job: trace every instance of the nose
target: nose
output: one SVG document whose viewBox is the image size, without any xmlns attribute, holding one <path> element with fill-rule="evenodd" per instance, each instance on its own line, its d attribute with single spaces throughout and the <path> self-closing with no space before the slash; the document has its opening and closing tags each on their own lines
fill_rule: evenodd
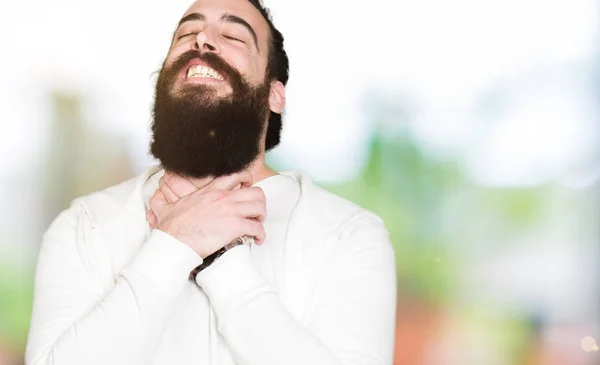
<svg viewBox="0 0 600 365">
<path fill-rule="evenodd" d="M 209 52 L 219 53 L 220 50 L 217 39 L 217 35 L 211 26 L 207 26 L 197 34 L 196 40 L 194 48 L 199 51 L 204 52 L 208 51 Z"/>
</svg>

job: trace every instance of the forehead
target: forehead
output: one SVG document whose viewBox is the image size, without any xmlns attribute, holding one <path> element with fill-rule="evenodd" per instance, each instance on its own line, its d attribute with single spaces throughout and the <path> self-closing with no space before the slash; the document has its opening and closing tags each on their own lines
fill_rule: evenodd
<svg viewBox="0 0 600 365">
<path fill-rule="evenodd" d="M 238 16 L 248 22 L 257 34 L 258 41 L 261 43 L 261 48 L 267 44 L 268 32 L 268 24 L 257 9 L 247 0 L 198 0 L 191 4 L 182 17 L 182 18 L 192 13 L 201 13 L 206 16 L 208 20 L 217 19 L 225 13 Z"/>
</svg>

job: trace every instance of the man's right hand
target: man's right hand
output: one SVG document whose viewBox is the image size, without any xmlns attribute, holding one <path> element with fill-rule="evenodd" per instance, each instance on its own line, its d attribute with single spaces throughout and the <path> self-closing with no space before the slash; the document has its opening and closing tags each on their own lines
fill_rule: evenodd
<svg viewBox="0 0 600 365">
<path fill-rule="evenodd" d="M 227 176 L 216 178 L 201 188 L 184 196 L 179 196 L 166 186 L 156 191 L 150 202 L 150 207 L 156 219 L 155 224 L 157 228 L 171 235 L 190 247 L 204 259 L 235 239 L 244 235 L 253 236 L 257 244 L 261 244 L 265 238 L 265 232 L 262 224 L 266 216 L 266 200 L 263 190 L 257 187 L 252 187 L 252 176 L 248 171 Z M 232 190 L 239 186 L 244 188 Z M 184 179 L 176 175 L 174 178 Z"/>
</svg>

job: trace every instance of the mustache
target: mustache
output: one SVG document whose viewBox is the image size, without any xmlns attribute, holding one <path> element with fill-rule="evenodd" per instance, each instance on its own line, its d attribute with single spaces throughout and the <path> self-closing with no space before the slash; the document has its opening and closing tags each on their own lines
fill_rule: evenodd
<svg viewBox="0 0 600 365">
<path fill-rule="evenodd" d="M 214 53 L 208 52 L 203 53 L 195 50 L 189 50 L 178 56 L 170 66 L 163 66 L 164 70 L 169 76 L 173 76 L 177 74 L 193 59 L 199 59 L 205 63 L 208 66 L 212 68 L 223 76 L 231 83 L 233 87 L 240 87 L 240 83 L 242 82 L 243 78 L 240 72 L 233 67 L 222 58 Z"/>
</svg>

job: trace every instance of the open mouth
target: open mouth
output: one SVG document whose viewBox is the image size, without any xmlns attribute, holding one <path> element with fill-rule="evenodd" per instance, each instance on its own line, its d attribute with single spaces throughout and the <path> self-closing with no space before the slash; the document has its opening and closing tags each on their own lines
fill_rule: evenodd
<svg viewBox="0 0 600 365">
<path fill-rule="evenodd" d="M 210 79 L 224 81 L 225 77 L 215 70 L 198 59 L 194 59 L 188 64 L 187 71 L 184 76 L 184 78 L 189 80 L 196 79 Z"/>
<path fill-rule="evenodd" d="M 224 80 L 223 76 L 215 70 L 207 66 L 197 65 L 198 66 L 191 67 L 188 71 L 186 76 L 188 79 L 193 78 L 212 78 L 220 80 Z"/>
</svg>

